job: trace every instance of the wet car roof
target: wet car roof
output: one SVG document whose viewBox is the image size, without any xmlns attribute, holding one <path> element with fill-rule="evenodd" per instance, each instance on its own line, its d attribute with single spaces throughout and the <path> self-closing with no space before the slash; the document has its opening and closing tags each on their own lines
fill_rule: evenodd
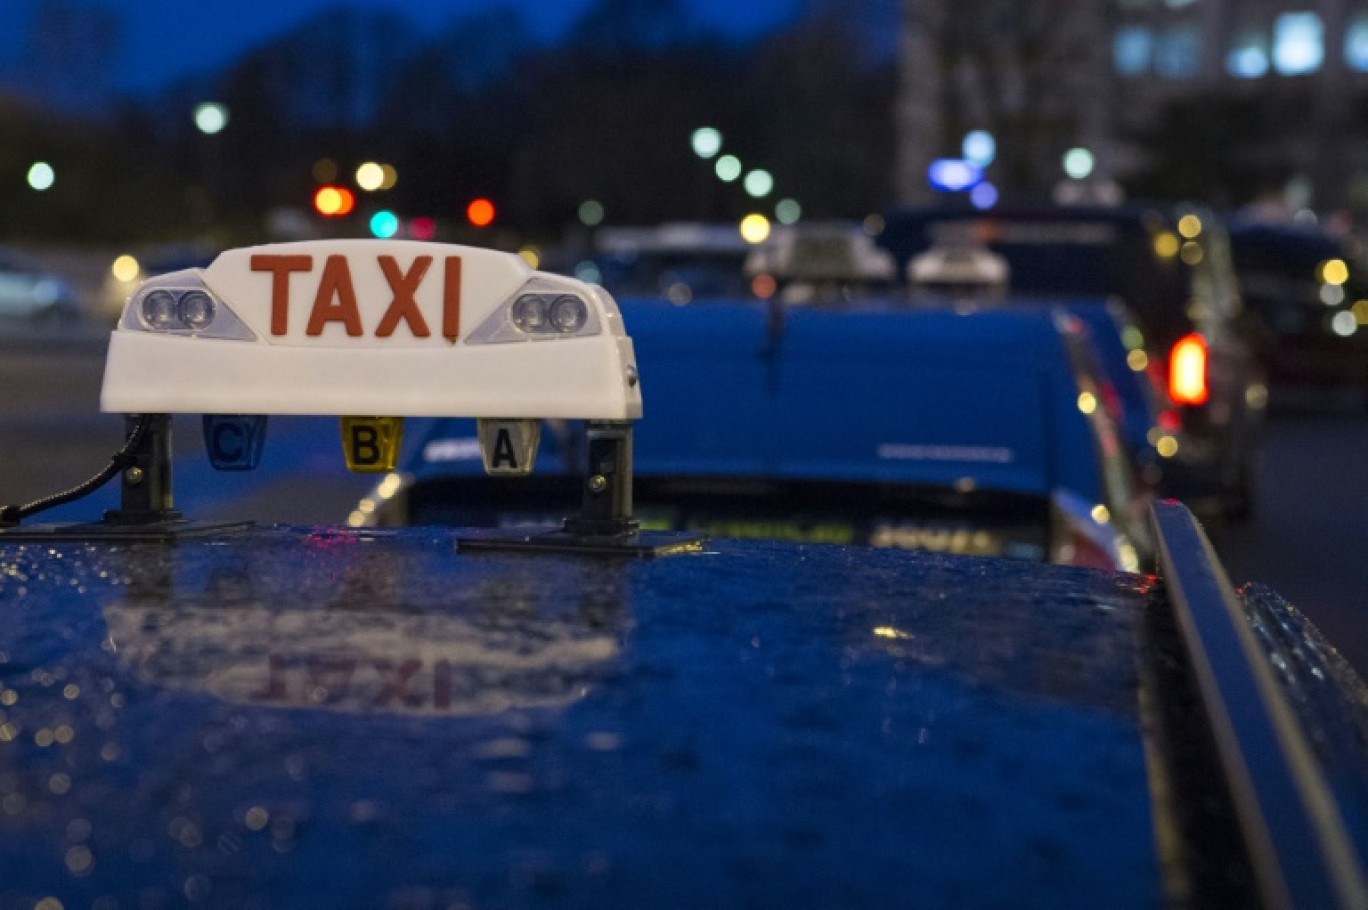
<svg viewBox="0 0 1368 910">
<path fill-rule="evenodd" d="M 0 544 L 0 844 L 0 904 L 32 905 L 48 894 L 79 907 L 108 894 L 264 906 L 632 905 L 885 905 L 914 899 L 920 905 L 1155 905 L 1161 898 L 1136 697 L 1136 627 L 1146 603 L 1146 577 L 970 558 L 750 541 L 713 541 L 702 553 L 637 561 L 460 553 L 450 530 L 314 531 L 280 528 L 164 546 Z"/>
</svg>

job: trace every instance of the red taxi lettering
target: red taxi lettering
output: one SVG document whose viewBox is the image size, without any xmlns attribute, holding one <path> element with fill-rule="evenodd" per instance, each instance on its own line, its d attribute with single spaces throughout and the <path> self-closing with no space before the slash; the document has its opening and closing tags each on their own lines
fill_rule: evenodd
<svg viewBox="0 0 1368 910">
<path fill-rule="evenodd" d="M 443 337 L 453 344 L 457 341 L 459 333 L 459 322 L 461 298 L 461 257 L 446 257 L 445 266 L 444 305 L 443 320 Z"/>
<path fill-rule="evenodd" d="M 271 333 L 275 335 L 285 335 L 288 329 L 289 275 L 293 272 L 310 272 L 313 267 L 313 257 L 306 255 L 291 256 L 258 254 L 251 257 L 250 268 L 254 271 L 268 271 L 272 273 L 272 300 Z"/>
<path fill-rule="evenodd" d="M 417 293 L 433 262 L 432 256 L 417 256 L 405 272 L 393 255 L 383 255 L 376 259 L 394 296 L 375 329 L 376 338 L 391 338 L 402 320 L 415 338 L 430 338 L 431 330 L 417 302 Z M 347 257 L 335 254 L 327 256 L 306 328 L 306 335 L 319 337 L 328 323 L 342 322 L 348 336 L 358 337 L 364 334 L 358 301 Z M 272 273 L 270 332 L 273 336 L 287 335 L 290 302 L 289 279 L 292 273 L 313 271 L 313 256 L 257 254 L 250 258 L 251 271 Z M 461 298 L 462 261 L 460 256 L 447 256 L 444 262 L 442 305 L 442 336 L 453 344 L 459 339 Z"/>
<path fill-rule="evenodd" d="M 357 337 L 363 334 L 356 296 L 346 258 L 340 255 L 330 255 L 326 261 L 306 331 L 309 336 L 320 336 L 326 323 L 335 321 L 344 323 L 348 336 Z"/>
<path fill-rule="evenodd" d="M 394 256 L 379 256 L 378 261 L 394 296 L 392 303 L 385 313 L 375 332 L 376 337 L 390 337 L 401 319 L 406 321 L 413 336 L 422 338 L 429 337 L 430 332 L 414 297 L 416 291 L 432 262 L 432 256 L 417 257 L 406 274 L 401 270 Z"/>
</svg>

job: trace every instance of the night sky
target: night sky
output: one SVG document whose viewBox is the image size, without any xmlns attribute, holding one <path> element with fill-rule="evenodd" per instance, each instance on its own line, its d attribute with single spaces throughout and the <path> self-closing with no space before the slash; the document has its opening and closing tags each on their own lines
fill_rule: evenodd
<svg viewBox="0 0 1368 910">
<path fill-rule="evenodd" d="M 157 88 L 175 77 L 220 66 L 247 48 L 296 25 L 321 10 L 341 3 L 358 9 L 395 9 L 420 28 L 441 28 L 453 20 L 488 8 L 517 6 L 542 40 L 553 41 L 592 4 L 589 0 L 351 0 L 70 0 L 66 3 L 112 9 L 121 14 L 123 34 L 117 80 L 119 89 L 141 91 Z M 785 22 L 798 12 L 804 0 L 680 0 L 699 22 L 735 37 L 747 37 Z M 23 38 L 35 0 L 0 0 L 0 71 L 13 73 L 19 62 Z"/>
</svg>

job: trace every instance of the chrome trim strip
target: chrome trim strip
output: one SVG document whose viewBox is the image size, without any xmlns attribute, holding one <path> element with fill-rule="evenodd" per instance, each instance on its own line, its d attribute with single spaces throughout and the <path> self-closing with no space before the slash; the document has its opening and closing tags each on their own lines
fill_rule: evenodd
<svg viewBox="0 0 1368 910">
<path fill-rule="evenodd" d="M 1163 500 L 1151 508 L 1158 548 L 1157 573 L 1168 596 L 1209 720 L 1264 905 L 1269 907 L 1368 908 L 1368 878 L 1315 756 L 1244 615 L 1241 605 L 1206 535 L 1185 505 Z"/>
</svg>

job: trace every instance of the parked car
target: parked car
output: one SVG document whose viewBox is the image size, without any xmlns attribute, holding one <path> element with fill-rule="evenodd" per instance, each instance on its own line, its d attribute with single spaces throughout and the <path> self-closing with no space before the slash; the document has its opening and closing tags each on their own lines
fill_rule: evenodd
<svg viewBox="0 0 1368 910">
<path fill-rule="evenodd" d="M 1257 351 L 1273 381 L 1368 385 L 1368 283 L 1368 262 L 1356 240 L 1336 236 L 1317 226 L 1235 221 L 1230 230 L 1233 259 L 1248 310 L 1257 322 Z"/>
</svg>

